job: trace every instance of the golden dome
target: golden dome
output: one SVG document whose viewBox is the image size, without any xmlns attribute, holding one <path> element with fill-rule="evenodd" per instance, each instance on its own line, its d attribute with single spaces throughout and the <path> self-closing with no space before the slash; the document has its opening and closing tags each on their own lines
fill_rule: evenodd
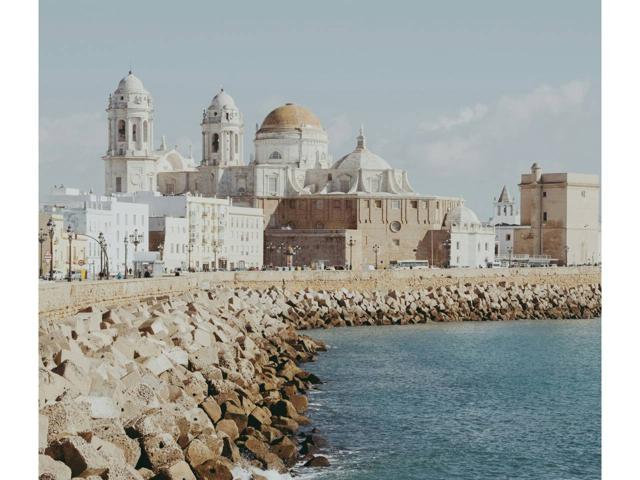
<svg viewBox="0 0 640 480">
<path fill-rule="evenodd" d="M 306 127 L 314 127 L 322 130 L 322 126 L 319 120 L 311 111 L 304 107 L 290 103 L 288 103 L 273 110 L 267 115 L 262 124 L 260 130 L 283 129 L 292 129 Z"/>
</svg>

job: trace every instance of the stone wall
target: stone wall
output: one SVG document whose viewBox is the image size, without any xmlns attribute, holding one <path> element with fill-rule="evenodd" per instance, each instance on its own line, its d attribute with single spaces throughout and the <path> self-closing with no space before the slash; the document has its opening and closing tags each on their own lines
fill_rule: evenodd
<svg viewBox="0 0 640 480">
<path fill-rule="evenodd" d="M 480 269 L 384 270 L 365 272 L 339 271 L 239 272 L 214 272 L 189 274 L 178 277 L 170 277 L 101 281 L 41 283 L 39 291 L 39 314 L 44 317 L 61 317 L 90 306 L 110 306 L 131 303 L 148 297 L 178 294 L 199 288 L 205 289 L 218 285 L 263 289 L 275 286 L 294 291 L 309 288 L 316 290 L 336 290 L 347 286 L 352 290 L 371 290 L 386 291 L 390 289 L 421 289 L 471 283 L 502 281 L 515 285 L 528 284 L 544 285 L 549 284 L 571 287 L 580 285 L 600 283 L 600 269 L 595 267 L 562 268 Z"/>
</svg>

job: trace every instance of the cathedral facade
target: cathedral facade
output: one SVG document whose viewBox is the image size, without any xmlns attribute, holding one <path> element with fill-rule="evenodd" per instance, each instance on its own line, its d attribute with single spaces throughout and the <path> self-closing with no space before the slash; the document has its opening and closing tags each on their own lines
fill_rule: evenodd
<svg viewBox="0 0 640 480">
<path fill-rule="evenodd" d="M 319 261 L 327 265 L 388 267 L 398 260 L 417 259 L 427 260 L 432 264 L 448 264 L 450 260 L 443 234 L 447 227 L 444 221 L 448 212 L 463 205 L 462 198 L 422 195 L 413 190 L 406 171 L 394 167 L 369 149 L 363 128 L 355 138 L 354 150 L 334 161 L 329 152 L 329 138 L 318 117 L 307 108 L 289 102 L 271 111 L 256 129 L 250 161 L 246 163 L 243 149 L 245 129 L 243 116 L 234 99 L 224 89 L 217 93 L 203 113 L 201 121 L 202 155 L 198 165 L 175 150 L 167 150 L 164 139 L 159 149 L 153 149 L 153 99 L 138 78 L 130 73 L 109 98 L 109 147 L 105 157 L 106 194 L 142 191 L 158 191 L 165 195 L 187 194 L 216 197 L 230 197 L 235 204 L 264 209 L 265 265 L 310 265 Z"/>
</svg>

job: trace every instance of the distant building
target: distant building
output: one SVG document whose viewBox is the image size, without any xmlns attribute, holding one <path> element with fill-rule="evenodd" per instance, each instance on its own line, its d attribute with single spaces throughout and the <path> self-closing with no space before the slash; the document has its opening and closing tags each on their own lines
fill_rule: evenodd
<svg viewBox="0 0 640 480">
<path fill-rule="evenodd" d="M 68 277 L 69 261 L 69 247 L 71 247 L 71 270 L 87 278 L 88 269 L 87 258 L 87 239 L 82 236 L 71 235 L 71 244 L 66 230 L 68 225 L 64 220 L 64 215 L 51 208 L 52 210 L 39 212 L 39 227 L 43 235 L 44 241 L 42 242 L 41 255 L 39 262 L 44 278 L 48 278 L 52 269 L 54 273 L 54 278 L 60 279 Z M 53 237 L 50 237 L 48 224 L 50 221 L 53 227 Z"/>
<path fill-rule="evenodd" d="M 198 271 L 261 268 L 263 263 L 263 213 L 261 209 L 233 205 L 230 198 L 223 199 L 196 195 L 162 195 L 157 192 L 138 192 L 131 195 L 123 195 L 118 197 L 130 202 L 148 205 L 150 214 L 150 249 L 157 252 L 162 245 L 162 255 L 167 271 L 193 269 Z"/>
<path fill-rule="evenodd" d="M 520 223 L 520 210 L 515 200 L 511 195 L 507 187 L 503 186 L 502 190 L 496 201 L 494 198 L 493 215 L 489 220 L 489 224 L 495 227 L 495 258 L 504 262 L 508 262 L 514 260 L 514 243 L 517 229 L 521 228 Z"/>
<path fill-rule="evenodd" d="M 131 269 L 134 251 L 148 251 L 149 225 L 149 207 L 144 204 L 136 204 L 114 196 L 107 196 L 84 192 L 74 188 L 54 187 L 49 195 L 45 195 L 41 200 L 41 211 L 47 213 L 57 212 L 63 216 L 64 226 L 71 225 L 73 231 L 87 239 L 87 269 L 90 277 L 98 276 L 101 263 L 107 263 L 101 256 L 101 250 L 97 238 L 102 233 L 107 243 L 109 274 L 124 273 L 125 267 L 125 248 L 127 248 L 127 268 Z M 124 242 L 125 236 L 128 237 L 136 231 L 140 242 L 137 247 L 133 244 Z"/>
<path fill-rule="evenodd" d="M 600 243 L 600 190 L 599 177 L 594 175 L 571 173 L 551 173 L 543 174 L 542 170 L 535 162 L 531 168 L 531 172 L 522 175 L 520 185 L 522 224 L 525 228 L 518 229 L 515 234 L 514 253 L 533 256 L 548 256 L 551 262 L 563 265 L 576 265 L 597 263 L 601 262 Z"/>
<path fill-rule="evenodd" d="M 464 206 L 459 206 L 449 212 L 444 220 L 443 229 L 450 235 L 447 241 L 449 252 L 448 266 L 455 267 L 486 267 L 494 261 L 495 255 L 494 251 L 495 237 L 495 231 L 493 226 L 482 224 L 475 213 L 470 209 Z"/>
</svg>

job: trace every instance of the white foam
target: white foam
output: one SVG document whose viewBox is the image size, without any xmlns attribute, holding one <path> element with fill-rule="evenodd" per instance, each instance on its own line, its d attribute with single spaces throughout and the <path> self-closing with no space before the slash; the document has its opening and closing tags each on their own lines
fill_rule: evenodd
<svg viewBox="0 0 640 480">
<path fill-rule="evenodd" d="M 289 474 L 282 474 L 278 472 L 273 470 L 269 470 L 265 471 L 255 467 L 251 466 L 235 466 L 232 471 L 233 476 L 234 480 L 249 480 L 253 479 L 252 474 L 258 474 L 263 476 L 269 480 L 293 480 Z"/>
</svg>

